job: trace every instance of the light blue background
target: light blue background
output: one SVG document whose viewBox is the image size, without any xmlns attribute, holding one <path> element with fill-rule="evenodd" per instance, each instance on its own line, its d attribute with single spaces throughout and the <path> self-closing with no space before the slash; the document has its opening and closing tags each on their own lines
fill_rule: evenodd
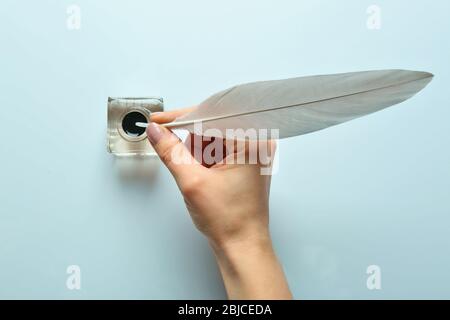
<svg viewBox="0 0 450 320">
<path fill-rule="evenodd" d="M 204 238 L 194 229 L 172 177 L 162 166 L 152 185 L 122 181 L 112 156 L 105 151 L 107 96 L 162 95 L 168 109 L 195 104 L 217 91 L 241 82 L 373 69 L 402 68 L 433 72 L 437 77 L 422 93 L 401 105 L 321 132 L 280 141 L 280 169 L 273 179 L 271 202 L 271 227 L 274 244 L 296 298 L 450 298 L 450 109 L 449 101 L 450 67 L 450 5 L 449 1 L 360 1 L 135 1 L 75 1 L 81 7 L 81 30 L 70 31 L 66 27 L 68 1 L 33 1 L 3 0 L 0 6 L 1 59 L 0 64 L 1 175 L 0 180 L 0 298 L 139 298 L 226 298 L 213 257 Z M 374 2 L 382 8 L 382 28 L 376 32 L 366 28 L 366 8 Z M 379 264 L 382 272 L 382 290 L 372 292 L 366 288 L 366 267 Z M 66 267 L 73 264 L 81 266 L 82 290 L 66 289 Z"/>
</svg>

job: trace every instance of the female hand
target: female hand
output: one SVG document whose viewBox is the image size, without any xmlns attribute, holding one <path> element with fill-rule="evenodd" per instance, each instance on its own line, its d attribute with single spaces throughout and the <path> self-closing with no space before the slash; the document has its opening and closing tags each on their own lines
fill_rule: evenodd
<svg viewBox="0 0 450 320">
<path fill-rule="evenodd" d="M 207 237 L 215 254 L 230 298 L 267 299 L 282 299 L 291 297 L 284 275 L 272 248 L 268 225 L 269 219 L 269 196 L 271 175 L 264 174 L 270 165 L 275 151 L 275 142 L 271 141 L 236 143 L 216 138 L 211 139 L 190 134 L 185 144 L 169 130 L 157 124 L 171 122 L 193 108 L 188 108 L 176 111 L 153 114 L 147 130 L 147 136 L 163 162 L 173 175 L 185 201 L 188 210 L 196 227 Z M 216 151 L 205 155 L 205 150 L 211 150 L 213 143 Z M 256 155 L 255 163 L 248 163 L 250 158 Z M 223 149 L 223 156 L 218 155 L 217 149 Z M 259 152 L 264 148 L 264 156 Z"/>
</svg>

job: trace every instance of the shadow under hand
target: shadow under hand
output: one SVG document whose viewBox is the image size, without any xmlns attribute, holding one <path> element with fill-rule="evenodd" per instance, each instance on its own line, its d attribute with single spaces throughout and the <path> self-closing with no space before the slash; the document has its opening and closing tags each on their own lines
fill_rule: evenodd
<svg viewBox="0 0 450 320">
<path fill-rule="evenodd" d="M 155 183 L 161 163 L 158 157 L 146 156 L 115 156 L 113 160 L 113 166 L 114 170 L 123 184 L 126 185 L 142 186 L 151 189 Z"/>
</svg>

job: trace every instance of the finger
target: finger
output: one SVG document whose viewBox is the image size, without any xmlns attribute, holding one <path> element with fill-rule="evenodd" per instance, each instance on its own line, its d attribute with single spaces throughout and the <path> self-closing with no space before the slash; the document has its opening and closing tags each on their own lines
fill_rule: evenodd
<svg viewBox="0 0 450 320">
<path fill-rule="evenodd" d="M 167 123 L 172 122 L 177 118 L 181 116 L 190 112 L 196 108 L 196 106 L 192 106 L 190 107 L 189 107 L 172 111 L 160 112 L 156 112 L 151 114 L 151 121 L 154 122 L 162 124 L 163 123 Z"/>
<path fill-rule="evenodd" d="M 150 122 L 146 130 L 148 139 L 159 156 L 162 161 L 173 175 L 179 185 L 184 181 L 187 181 L 198 170 L 202 169 L 202 166 L 194 159 L 189 151 L 179 138 L 167 129 L 155 123 Z"/>
</svg>

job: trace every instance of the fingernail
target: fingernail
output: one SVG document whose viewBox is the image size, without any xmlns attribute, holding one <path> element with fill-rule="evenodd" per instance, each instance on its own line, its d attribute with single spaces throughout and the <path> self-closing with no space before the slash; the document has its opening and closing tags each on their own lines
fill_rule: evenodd
<svg viewBox="0 0 450 320">
<path fill-rule="evenodd" d="M 156 144 L 161 138 L 163 134 L 163 133 L 159 125 L 155 124 L 157 123 L 150 122 L 146 130 L 148 138 L 152 145 Z"/>
</svg>

